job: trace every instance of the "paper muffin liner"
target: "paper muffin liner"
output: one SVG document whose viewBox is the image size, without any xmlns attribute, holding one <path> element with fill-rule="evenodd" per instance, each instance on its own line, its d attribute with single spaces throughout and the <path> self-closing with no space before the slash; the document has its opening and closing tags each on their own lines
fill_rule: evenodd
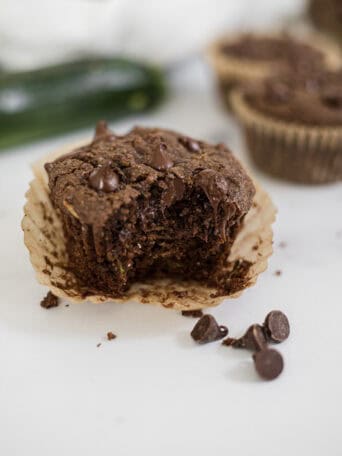
<svg viewBox="0 0 342 456">
<path fill-rule="evenodd" d="M 100 303 L 108 301 L 125 302 L 133 300 L 143 303 L 156 304 L 179 310 L 189 310 L 205 308 L 217 305 L 225 299 L 238 297 L 242 291 L 255 283 L 259 274 L 267 268 L 267 261 L 272 252 L 272 243 L 273 235 L 271 226 L 275 218 L 275 209 L 269 195 L 256 183 L 256 193 L 252 207 L 246 216 L 242 227 L 232 247 L 227 268 L 227 276 L 233 267 L 248 262 L 250 266 L 239 287 L 235 287 L 231 294 L 224 296 L 217 296 L 216 288 L 208 288 L 195 281 L 182 281 L 174 278 L 166 279 L 147 279 L 142 283 L 134 283 L 123 297 L 117 298 L 112 296 L 97 294 L 89 295 L 85 287 L 81 289 L 73 274 L 68 268 L 68 257 L 62 224 L 49 198 L 48 180 L 43 164 L 73 150 L 74 146 L 58 151 L 45 157 L 33 166 L 34 178 L 26 195 L 26 201 L 22 223 L 24 234 L 24 240 L 30 254 L 30 260 L 35 270 L 37 279 L 42 285 L 46 285 L 55 295 L 73 302 L 80 302 L 89 301 L 95 303 Z M 240 279 L 237 272 L 233 277 Z"/>
<path fill-rule="evenodd" d="M 320 184 L 342 180 L 342 127 L 310 127 L 274 119 L 258 112 L 245 101 L 243 91 L 237 88 L 231 95 L 232 108 L 242 124 L 244 129 L 247 146 L 253 160 L 260 169 L 271 175 L 291 181 L 306 184 Z"/>
<path fill-rule="evenodd" d="M 229 110 L 231 110 L 230 95 L 231 91 L 238 85 L 248 83 L 260 79 L 271 76 L 281 71 L 283 67 L 276 62 L 262 62 L 234 57 L 223 54 L 221 50 L 223 44 L 231 43 L 235 42 L 241 38 L 242 34 L 234 34 L 225 36 L 212 43 L 207 52 L 208 59 L 216 74 L 218 87 L 222 99 Z M 309 45 L 325 54 L 325 61 L 327 69 L 335 70 L 342 66 L 342 60 L 338 47 L 327 38 L 317 33 L 301 34 L 292 32 L 290 36 Z M 256 37 L 273 38 L 283 36 L 279 31 L 272 33 L 256 33 Z"/>
</svg>

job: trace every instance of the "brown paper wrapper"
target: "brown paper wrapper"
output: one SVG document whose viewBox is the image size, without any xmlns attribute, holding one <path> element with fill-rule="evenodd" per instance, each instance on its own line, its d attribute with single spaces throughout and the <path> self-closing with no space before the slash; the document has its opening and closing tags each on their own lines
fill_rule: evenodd
<svg viewBox="0 0 342 456">
<path fill-rule="evenodd" d="M 237 58 L 223 54 L 221 50 L 222 45 L 239 40 L 241 34 L 236 35 L 227 35 L 212 43 L 207 52 L 208 59 L 216 74 L 218 87 L 222 99 L 229 110 L 231 110 L 230 95 L 233 89 L 238 85 L 252 82 L 256 80 L 272 76 L 285 68 L 276 62 L 263 62 L 252 60 Z M 338 47 L 327 38 L 319 34 L 315 33 L 305 34 L 292 33 L 291 35 L 298 39 L 323 52 L 327 58 L 325 60 L 327 69 L 334 70 L 342 66 L 342 60 Z M 257 35 L 259 37 L 272 38 L 282 36 L 280 32 Z"/>
<path fill-rule="evenodd" d="M 299 183 L 308 184 L 320 184 L 342 180 L 342 127 L 311 127 L 288 123 L 279 120 L 275 120 L 256 111 L 246 102 L 242 91 L 238 87 L 231 95 L 232 109 L 243 125 L 248 149 L 254 162 L 260 169 L 273 176 Z"/>
<path fill-rule="evenodd" d="M 273 235 L 271 226 L 275 218 L 275 209 L 272 202 L 266 192 L 258 185 L 252 208 L 246 216 L 243 226 L 234 243 L 229 258 L 230 265 L 239 264 L 244 261 L 250 262 L 251 266 L 239 287 L 226 296 L 217 296 L 216 288 L 208 288 L 195 281 L 180 281 L 176 279 L 153 279 L 132 285 L 125 295 L 119 299 L 111 296 L 97 294 L 84 296 L 84 290 L 80 290 L 79 286 L 72 272 L 68 270 L 68 259 L 62 225 L 50 201 L 46 173 L 43 166 L 46 162 L 50 161 L 68 152 L 81 143 L 71 147 L 65 148 L 45 157 L 33 166 L 34 178 L 26 195 L 27 201 L 24 208 L 24 217 L 22 223 L 24 234 L 24 240 L 30 254 L 30 260 L 35 270 L 38 281 L 49 288 L 55 295 L 73 302 L 90 301 L 94 303 L 100 303 L 108 301 L 125 302 L 133 300 L 143 303 L 157 304 L 169 308 L 180 310 L 190 310 L 204 308 L 217 305 L 225 299 L 238 297 L 244 289 L 250 287 L 256 282 L 258 275 L 266 269 L 268 258 L 272 252 L 272 243 Z M 229 274 L 231 266 L 227 266 L 227 274 Z"/>
</svg>

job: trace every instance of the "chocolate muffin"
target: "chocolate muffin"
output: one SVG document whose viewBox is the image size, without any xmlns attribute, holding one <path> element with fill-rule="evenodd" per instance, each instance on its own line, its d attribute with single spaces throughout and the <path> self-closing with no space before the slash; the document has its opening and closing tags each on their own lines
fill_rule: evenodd
<svg viewBox="0 0 342 456">
<path fill-rule="evenodd" d="M 248 147 L 255 162 L 261 169 L 273 175 L 302 183 L 319 183 L 342 180 L 342 71 L 336 72 L 320 72 L 316 71 L 309 75 L 297 73 L 279 75 L 242 88 L 236 89 L 232 95 L 232 104 L 235 112 L 244 126 Z"/>
<path fill-rule="evenodd" d="M 220 273 L 220 265 L 225 261 L 244 219 L 251 206 L 255 190 L 251 180 L 229 150 L 223 145 L 214 146 L 167 130 L 137 127 L 124 136 L 114 135 L 104 123 L 98 123 L 94 140 L 89 144 L 46 164 L 51 201 L 58 214 L 63 226 L 68 254 L 68 266 L 87 295 L 97 293 L 119 298 L 135 281 L 143 282 L 146 277 L 178 277 L 182 280 L 191 279 L 207 284 L 224 287 Z"/>
<path fill-rule="evenodd" d="M 209 52 L 209 56 L 218 78 L 218 84 L 222 95 L 229 106 L 229 96 L 233 88 L 237 85 L 289 71 L 309 74 L 313 71 L 324 68 L 337 68 L 341 62 L 339 54 L 331 45 L 316 36 L 309 36 L 305 39 L 292 37 L 286 34 L 261 35 L 255 34 L 243 34 L 233 37 L 223 38 L 212 45 Z"/>
<path fill-rule="evenodd" d="M 323 32 L 329 34 L 341 44 L 342 44 L 342 0 L 311 0 L 309 4 L 309 14 L 314 25 Z"/>
</svg>

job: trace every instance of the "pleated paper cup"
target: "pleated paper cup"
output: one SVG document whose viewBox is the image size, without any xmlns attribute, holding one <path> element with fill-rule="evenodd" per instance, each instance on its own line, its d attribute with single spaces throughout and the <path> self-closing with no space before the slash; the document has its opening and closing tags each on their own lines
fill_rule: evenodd
<svg viewBox="0 0 342 456">
<path fill-rule="evenodd" d="M 270 77 L 284 71 L 284 64 L 277 62 L 265 62 L 231 56 L 227 55 L 222 52 L 222 46 L 238 41 L 245 34 L 233 34 L 224 36 L 211 44 L 207 52 L 207 57 L 216 74 L 218 87 L 223 101 L 228 109 L 231 110 L 230 95 L 233 89 L 237 86 L 251 83 L 257 80 Z M 291 33 L 291 37 L 312 47 L 322 52 L 325 56 L 325 69 L 335 70 L 341 67 L 342 63 L 341 55 L 337 46 L 325 37 L 317 33 L 301 34 Z M 279 38 L 285 36 L 279 32 L 272 33 L 254 34 L 258 38 Z"/>
<path fill-rule="evenodd" d="M 311 127 L 274 119 L 258 112 L 246 101 L 243 90 L 236 88 L 231 95 L 231 101 L 232 109 L 242 124 L 248 149 L 255 164 L 263 171 L 273 176 L 290 181 L 305 184 L 322 184 L 342 180 L 342 127 Z"/>
<path fill-rule="evenodd" d="M 213 287 L 208 288 L 195 281 L 183 281 L 172 278 L 166 279 L 147 279 L 142 283 L 134 283 L 125 294 L 119 298 L 106 294 L 92 293 L 87 284 L 80 284 L 68 266 L 68 254 L 61 221 L 50 201 L 47 176 L 44 168 L 44 164 L 74 149 L 75 145 L 48 155 L 33 166 L 34 178 L 26 195 L 26 201 L 22 223 L 25 243 L 29 251 L 30 259 L 36 273 L 36 277 L 41 284 L 47 286 L 55 295 L 73 302 L 80 302 L 89 301 L 95 303 L 101 303 L 109 301 L 123 302 L 136 301 L 143 303 L 155 304 L 179 310 L 189 310 L 205 308 L 217 305 L 225 299 L 238 297 L 245 289 L 255 284 L 258 275 L 266 269 L 268 258 L 272 252 L 272 224 L 275 218 L 275 208 L 270 198 L 264 190 L 257 184 L 253 205 L 244 220 L 243 225 L 232 247 L 227 263 L 226 269 L 227 283 L 231 285 L 231 292 L 224 296 L 219 296 L 218 290 Z"/>
</svg>

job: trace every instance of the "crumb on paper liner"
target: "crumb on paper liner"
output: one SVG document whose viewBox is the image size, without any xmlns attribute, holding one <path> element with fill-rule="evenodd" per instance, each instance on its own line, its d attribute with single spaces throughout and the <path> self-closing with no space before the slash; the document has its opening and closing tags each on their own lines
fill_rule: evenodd
<svg viewBox="0 0 342 456">
<path fill-rule="evenodd" d="M 245 217 L 244 224 L 233 245 L 229 257 L 229 264 L 239 264 L 244 260 L 251 264 L 240 288 L 228 296 L 216 296 L 217 290 L 213 288 L 205 287 L 194 281 L 180 281 L 174 278 L 166 279 L 147 279 L 142 283 L 136 283 L 132 285 L 123 297 L 117 298 L 96 294 L 84 296 L 72 273 L 67 267 L 68 261 L 62 224 L 50 201 L 47 183 L 47 176 L 43 165 L 85 143 L 85 141 L 62 149 L 46 156 L 33 165 L 34 178 L 26 195 L 26 201 L 22 223 L 25 244 L 29 251 L 31 262 L 35 270 L 37 279 L 42 285 L 46 285 L 55 295 L 73 302 L 80 302 L 89 301 L 95 303 L 110 301 L 120 302 L 135 301 L 142 303 L 155 304 L 178 310 L 191 310 L 209 307 L 217 305 L 225 299 L 238 297 L 244 289 L 254 285 L 259 274 L 267 268 L 267 261 L 272 252 L 273 231 L 271 226 L 275 218 L 276 210 L 269 196 L 256 184 L 256 194 L 253 202 L 253 206 Z"/>
</svg>

